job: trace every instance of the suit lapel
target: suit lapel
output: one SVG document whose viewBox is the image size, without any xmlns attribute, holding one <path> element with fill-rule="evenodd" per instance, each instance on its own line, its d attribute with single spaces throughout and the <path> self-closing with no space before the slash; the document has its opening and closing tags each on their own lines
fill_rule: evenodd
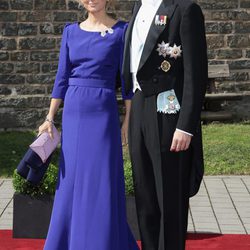
<svg viewBox="0 0 250 250">
<path fill-rule="evenodd" d="M 162 32 L 166 27 L 167 24 L 168 27 L 168 22 L 169 22 L 172 16 L 177 5 L 172 3 L 172 0 L 163 0 L 161 4 L 156 13 L 156 15 L 167 15 L 167 23 L 166 25 L 156 25 L 155 22 L 155 16 L 151 24 L 149 31 L 144 47 L 140 61 L 138 69 L 138 72 L 144 64 L 151 53 L 157 42 L 158 38 Z"/>
</svg>

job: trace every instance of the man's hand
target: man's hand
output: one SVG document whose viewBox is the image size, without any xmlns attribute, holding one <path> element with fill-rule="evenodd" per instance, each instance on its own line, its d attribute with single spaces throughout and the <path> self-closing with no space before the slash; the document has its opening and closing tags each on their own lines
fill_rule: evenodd
<svg viewBox="0 0 250 250">
<path fill-rule="evenodd" d="M 183 151 L 188 149 L 191 141 L 192 136 L 177 130 L 176 130 L 173 137 L 172 144 L 170 150 L 170 151 L 174 152 L 178 152 Z"/>
</svg>

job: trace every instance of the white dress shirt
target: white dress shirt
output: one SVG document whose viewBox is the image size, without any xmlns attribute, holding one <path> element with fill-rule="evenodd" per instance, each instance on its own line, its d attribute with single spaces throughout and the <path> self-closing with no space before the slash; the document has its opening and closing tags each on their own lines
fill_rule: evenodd
<svg viewBox="0 0 250 250">
<path fill-rule="evenodd" d="M 145 42 L 152 22 L 157 11 L 162 1 L 163 0 L 142 0 L 142 4 L 137 14 L 133 27 L 131 44 L 130 53 L 130 70 L 132 74 L 133 82 L 133 89 L 134 93 L 137 88 L 141 91 L 141 89 L 138 82 L 136 78 L 136 75 L 141 57 Z"/>
<path fill-rule="evenodd" d="M 130 72 L 132 73 L 133 87 L 133 91 L 134 93 L 137 89 L 141 91 L 141 88 L 137 80 L 136 76 L 140 61 L 142 53 L 148 33 L 152 22 L 156 13 L 159 8 L 162 1 L 163 0 L 142 0 L 142 4 L 138 12 L 134 22 L 132 33 L 131 45 L 130 50 Z M 180 131 L 184 133 L 192 136 L 192 134 L 177 128 L 176 130 Z"/>
</svg>

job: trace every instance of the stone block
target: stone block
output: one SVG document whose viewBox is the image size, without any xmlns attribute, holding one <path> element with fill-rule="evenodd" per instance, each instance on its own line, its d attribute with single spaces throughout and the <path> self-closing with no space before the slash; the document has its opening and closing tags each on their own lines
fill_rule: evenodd
<svg viewBox="0 0 250 250">
<path fill-rule="evenodd" d="M 49 10 L 66 9 L 66 0 L 35 0 L 35 9 L 40 10 Z"/>
<path fill-rule="evenodd" d="M 55 63 L 51 62 L 52 63 L 46 63 L 42 64 L 42 68 L 40 69 L 42 69 L 42 73 L 56 73 L 58 68 L 58 64 L 56 61 Z"/>
<path fill-rule="evenodd" d="M 240 8 L 250 8 L 250 1 L 248 0 L 241 0 L 240 3 Z"/>
<path fill-rule="evenodd" d="M 219 49 L 217 52 L 217 57 L 215 58 L 220 59 L 232 59 L 241 58 L 242 56 L 242 50 L 238 49 Z"/>
<path fill-rule="evenodd" d="M 75 12 L 56 12 L 56 10 L 53 14 L 53 20 L 57 22 L 65 22 L 76 21 L 77 19 L 77 13 Z"/>
<path fill-rule="evenodd" d="M 8 22 L 0 24 L 0 34 L 3 36 L 17 36 L 18 32 L 18 27 L 16 23 L 6 23 Z"/>
<path fill-rule="evenodd" d="M 38 95 L 38 94 L 42 95 L 46 94 L 45 89 L 45 87 L 40 85 L 16 85 L 16 86 L 11 88 L 12 92 L 14 92 L 18 95 Z M 29 75 L 26 76 L 29 77 Z"/>
<path fill-rule="evenodd" d="M 232 48 L 241 48 L 248 47 L 250 43 L 250 40 L 249 35 L 245 34 L 241 34 L 243 35 L 229 35 L 227 38 L 227 45 Z"/>
<path fill-rule="evenodd" d="M 4 61 L 9 59 L 9 52 L 4 51 L 0 51 L 0 61 Z"/>
<path fill-rule="evenodd" d="M 49 98 L 46 96 L 28 96 L 24 97 L 20 96 L 13 96 L 8 97 L 0 99 L 0 105 L 1 109 L 3 107 L 13 108 L 18 107 L 19 109 L 26 108 L 39 108 L 48 107 L 49 102 Z"/>
<path fill-rule="evenodd" d="M 8 10 L 9 8 L 9 1 L 7 0 L 1 0 L 0 3 L 0 10 Z"/>
<path fill-rule="evenodd" d="M 25 77 L 21 75 L 14 75 L 0 74 L 0 84 L 21 84 L 25 83 Z"/>
<path fill-rule="evenodd" d="M 211 49 L 220 48 L 224 46 L 224 36 L 220 35 L 209 35 L 211 36 L 207 36 L 207 39 L 208 49 Z"/>
<path fill-rule="evenodd" d="M 52 21 L 52 17 L 51 12 L 47 11 L 24 11 L 26 12 L 22 12 L 22 14 L 18 16 L 19 21 L 24 22 L 47 22 Z"/>
<path fill-rule="evenodd" d="M 33 109 L 17 110 L 8 108 L 8 109 L 1 108 L 0 111 L 1 128 L 10 128 L 14 129 L 19 128 L 23 128 L 27 130 L 36 128 L 44 119 L 45 116 L 47 112 L 47 109 Z"/>
<path fill-rule="evenodd" d="M 69 0 L 68 2 L 67 0 L 68 9 L 71 10 L 83 10 L 83 9 L 82 5 L 77 2 L 73 0 Z"/>
<path fill-rule="evenodd" d="M 16 10 L 31 10 L 33 7 L 33 0 L 10 0 L 10 5 L 11 9 Z"/>
<path fill-rule="evenodd" d="M 29 57 L 29 52 L 22 52 L 16 51 L 18 52 L 12 52 L 10 56 L 11 56 L 11 60 L 14 61 L 20 61 L 25 62 L 23 61 L 28 61 Z"/>
<path fill-rule="evenodd" d="M 11 91 L 8 87 L 0 85 L 0 95 L 10 95 L 11 93 Z"/>
<path fill-rule="evenodd" d="M 242 59 L 244 60 L 234 60 L 229 62 L 229 68 L 232 69 L 250 69 L 250 60 L 246 60 Z"/>
<path fill-rule="evenodd" d="M 14 67 L 13 63 L 0 63 L 0 73 L 3 74 L 7 74 L 13 72 Z"/>
<path fill-rule="evenodd" d="M 206 22 L 205 25 L 206 30 L 206 34 L 217 33 L 218 33 L 218 22 L 214 22 L 210 21 L 211 22 Z"/>
<path fill-rule="evenodd" d="M 202 9 L 218 10 L 219 9 L 231 9 L 238 8 L 238 0 L 219 0 L 221 1 L 213 0 L 208 0 L 210 1 L 204 0 L 198 0 L 198 2 Z"/>
<path fill-rule="evenodd" d="M 233 29 L 233 25 L 232 22 L 219 22 L 218 25 L 218 33 L 223 34 L 225 34 L 232 33 Z"/>
<path fill-rule="evenodd" d="M 250 33 L 250 22 L 236 22 L 235 25 L 235 32 L 238 33 Z"/>
<path fill-rule="evenodd" d="M 16 41 L 14 38 L 0 38 L 0 50 L 15 50 L 17 46 Z"/>
<path fill-rule="evenodd" d="M 47 61 L 45 62 L 52 61 L 58 61 L 59 57 L 59 52 L 51 51 L 32 51 L 30 55 L 30 56 L 31 61 Z"/>
<path fill-rule="evenodd" d="M 21 23 L 19 24 L 18 25 L 18 34 L 19 36 L 32 35 L 36 35 L 37 33 L 38 28 L 37 25 L 33 24 L 29 24 Z"/>
<path fill-rule="evenodd" d="M 227 20 L 225 21 L 232 20 L 246 20 L 248 21 L 250 17 L 250 13 L 244 10 L 224 10 L 220 11 L 215 11 L 211 12 L 211 18 L 209 19 L 216 20 Z"/>
<path fill-rule="evenodd" d="M 27 75 L 26 79 L 27 83 L 32 84 L 51 84 L 53 83 L 55 78 L 55 74 L 30 74 L 28 75 Z"/>
<path fill-rule="evenodd" d="M 40 24 L 39 28 L 40 32 L 40 34 L 54 34 L 54 25 L 51 23 L 42 23 L 44 24 Z"/>
<path fill-rule="evenodd" d="M 38 49 L 51 49 L 55 48 L 55 38 L 49 38 L 45 37 L 43 38 L 40 37 L 36 38 L 21 38 L 19 41 L 19 48 L 22 49 L 31 49 L 29 50 Z"/>
<path fill-rule="evenodd" d="M 20 62 L 16 63 L 16 73 L 39 73 L 40 71 L 40 64 L 38 63 L 23 63 Z"/>
</svg>

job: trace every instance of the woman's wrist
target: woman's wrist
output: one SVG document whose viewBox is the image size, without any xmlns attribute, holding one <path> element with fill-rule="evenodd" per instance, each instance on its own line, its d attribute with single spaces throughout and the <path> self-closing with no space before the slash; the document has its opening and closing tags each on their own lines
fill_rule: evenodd
<svg viewBox="0 0 250 250">
<path fill-rule="evenodd" d="M 50 122 L 54 124 L 55 123 L 54 118 L 55 117 L 48 114 L 45 119 L 45 121 L 46 121 Z"/>
</svg>

